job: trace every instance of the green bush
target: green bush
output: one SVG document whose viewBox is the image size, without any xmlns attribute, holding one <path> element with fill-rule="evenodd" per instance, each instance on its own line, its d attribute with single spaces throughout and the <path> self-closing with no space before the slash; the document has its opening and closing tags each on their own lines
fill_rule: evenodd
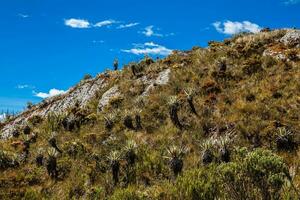
<svg viewBox="0 0 300 200">
<path fill-rule="evenodd" d="M 185 172 L 182 176 L 178 177 L 178 178 L 175 185 L 176 189 L 175 188 L 176 193 L 175 198 L 180 199 L 202 200 L 207 200 L 214 199 L 218 197 L 218 191 L 217 184 L 216 180 L 217 180 L 213 172 L 213 167 L 209 168 L 206 168 L 202 167 L 204 168 L 195 169 Z"/>
<path fill-rule="evenodd" d="M 137 188 L 130 186 L 130 187 L 123 189 L 117 189 L 109 199 L 112 200 L 139 200 L 143 199 L 139 197 L 137 193 Z"/>
<path fill-rule="evenodd" d="M 280 192 L 283 186 L 285 179 L 289 177 L 287 167 L 283 161 L 283 159 L 270 151 L 268 150 L 258 149 L 252 152 L 247 153 L 245 157 L 238 157 L 236 162 L 221 165 L 217 168 L 220 174 L 221 182 L 222 183 L 221 188 L 223 188 L 225 197 L 231 199 L 279 199 Z"/>
</svg>

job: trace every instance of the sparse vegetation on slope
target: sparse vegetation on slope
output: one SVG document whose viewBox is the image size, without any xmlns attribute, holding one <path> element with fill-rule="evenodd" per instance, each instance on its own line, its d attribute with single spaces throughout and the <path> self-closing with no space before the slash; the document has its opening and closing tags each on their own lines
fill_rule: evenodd
<svg viewBox="0 0 300 200">
<path fill-rule="evenodd" d="M 98 75 L 95 79 L 88 78 L 79 84 L 106 83 L 98 87 L 92 98 L 81 100 L 87 104 L 74 103 L 62 112 L 53 111 L 45 117 L 38 116 L 39 106 L 47 106 L 69 97 L 65 94 L 45 104 L 33 106 L 21 116 L 34 112 L 38 115 L 30 117 L 25 123 L 17 123 L 9 134 L 0 143 L 0 199 L 114 199 L 118 200 L 151 199 L 260 199 L 265 200 L 288 199 L 300 199 L 300 152 L 299 148 L 300 110 L 300 33 L 295 30 L 266 30 L 256 34 L 240 34 L 221 42 L 209 42 L 209 47 L 203 48 L 195 47 L 187 52 L 175 51 L 169 56 L 155 61 L 148 57 L 137 63 L 130 63 L 119 72 L 117 59 L 114 64 L 114 70 Z M 6 123 L 12 124 L 18 117 Z"/>
</svg>

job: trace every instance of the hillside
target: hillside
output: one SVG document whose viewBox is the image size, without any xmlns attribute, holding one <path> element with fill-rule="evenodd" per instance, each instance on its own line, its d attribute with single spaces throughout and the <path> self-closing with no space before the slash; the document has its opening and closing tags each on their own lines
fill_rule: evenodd
<svg viewBox="0 0 300 200">
<path fill-rule="evenodd" d="M 154 60 L 147 57 L 137 63 L 131 63 L 116 71 L 107 71 L 89 79 L 83 80 L 64 94 L 47 99 L 0 125 L 0 199 L 171 199 L 298 199 L 300 192 L 300 152 L 298 147 L 300 140 L 300 31 L 292 29 L 272 30 L 265 29 L 257 34 L 243 33 L 221 42 L 210 41 L 207 48 L 194 47 L 191 51 L 175 51 L 166 58 Z"/>
</svg>

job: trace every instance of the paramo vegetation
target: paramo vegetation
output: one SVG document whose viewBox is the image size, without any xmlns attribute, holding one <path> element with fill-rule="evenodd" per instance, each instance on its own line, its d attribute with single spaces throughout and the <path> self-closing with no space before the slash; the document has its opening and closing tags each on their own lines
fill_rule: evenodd
<svg viewBox="0 0 300 200">
<path fill-rule="evenodd" d="M 45 117 L 33 116 L 24 124 L 15 127 L 11 137 L 0 140 L 0 199 L 90 199 L 141 200 L 202 199 L 263 200 L 300 199 L 300 153 L 299 149 L 300 113 L 300 34 L 298 30 L 264 30 L 258 34 L 243 33 L 221 42 L 210 41 L 207 48 L 194 47 L 191 51 L 175 51 L 169 56 L 163 59 L 154 59 L 147 57 L 137 63 L 131 63 L 118 70 L 118 60 L 113 61 L 113 70 L 99 74 L 109 82 L 105 87 L 100 89 L 84 108 L 77 104 L 71 106 L 62 113 L 52 113 Z M 107 104 L 99 106 L 99 100 L 106 95 Z M 14 119 L 10 119 L 0 125 L 2 127 Z M 87 75 L 83 79 L 88 80 L 93 78 Z M 107 95 L 110 89 L 112 95 Z"/>
</svg>

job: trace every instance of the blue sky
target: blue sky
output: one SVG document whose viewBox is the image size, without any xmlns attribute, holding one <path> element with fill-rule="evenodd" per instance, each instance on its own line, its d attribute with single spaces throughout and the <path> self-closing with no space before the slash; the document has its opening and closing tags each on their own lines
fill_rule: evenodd
<svg viewBox="0 0 300 200">
<path fill-rule="evenodd" d="M 189 0 L 154 0 L 150 1 L 132 0 L 112 0 L 108 1 L 92 0 L 0 0 L 0 7 L 0 112 L 7 109 L 17 111 L 22 110 L 28 101 L 37 102 L 48 96 L 59 94 L 78 82 L 86 74 L 94 75 L 111 67 L 114 58 L 118 58 L 121 64 L 137 60 L 147 53 L 153 56 L 165 56 L 174 49 L 186 50 L 196 46 L 206 46 L 209 40 L 219 40 L 241 31 L 257 32 L 263 27 L 277 28 L 294 27 L 300 28 L 300 0 L 254 0 L 250 1 L 230 0 L 213 0 L 209 1 Z"/>
</svg>

